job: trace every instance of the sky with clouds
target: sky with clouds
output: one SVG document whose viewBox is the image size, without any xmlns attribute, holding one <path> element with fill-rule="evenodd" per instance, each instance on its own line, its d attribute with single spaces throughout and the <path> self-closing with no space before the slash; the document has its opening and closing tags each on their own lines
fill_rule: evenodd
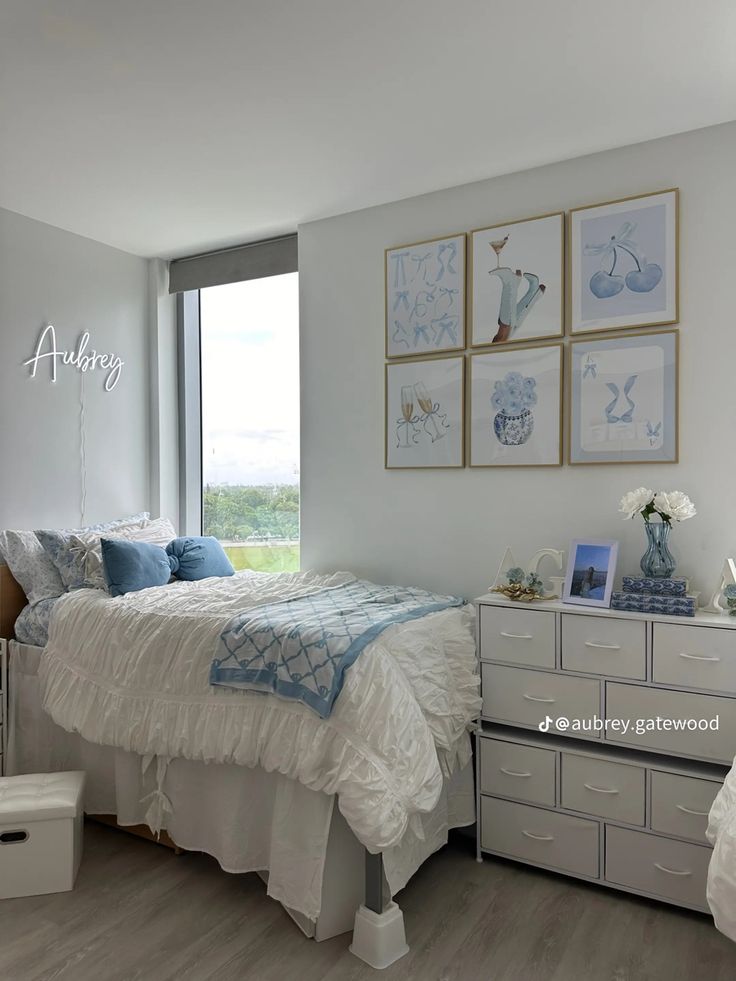
<svg viewBox="0 0 736 981">
<path fill-rule="evenodd" d="M 201 346 L 203 475 L 205 484 L 299 484 L 299 378 L 298 273 L 202 289 L 201 294 Z"/>
</svg>

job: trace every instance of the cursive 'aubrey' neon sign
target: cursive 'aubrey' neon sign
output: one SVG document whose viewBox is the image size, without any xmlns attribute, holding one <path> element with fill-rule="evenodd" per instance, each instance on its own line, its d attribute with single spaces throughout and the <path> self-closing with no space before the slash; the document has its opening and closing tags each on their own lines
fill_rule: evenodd
<svg viewBox="0 0 736 981">
<path fill-rule="evenodd" d="M 99 369 L 108 372 L 104 384 L 104 390 L 111 393 L 120 379 L 124 362 L 119 356 L 111 353 L 99 354 L 94 348 L 87 352 L 91 334 L 86 331 L 81 334 L 77 342 L 76 348 L 70 351 L 57 350 L 55 326 L 49 324 L 40 333 L 34 356 L 23 362 L 24 366 L 31 366 L 30 375 L 34 379 L 40 363 L 45 359 L 50 359 L 52 383 L 57 380 L 57 368 L 59 361 L 62 365 L 74 367 L 82 373 Z"/>
</svg>

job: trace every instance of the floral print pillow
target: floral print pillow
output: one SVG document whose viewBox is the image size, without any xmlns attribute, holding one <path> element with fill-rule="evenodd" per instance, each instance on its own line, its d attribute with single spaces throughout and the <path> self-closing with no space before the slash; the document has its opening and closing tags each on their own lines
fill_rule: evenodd
<svg viewBox="0 0 736 981">
<path fill-rule="evenodd" d="M 41 543 L 37 532 L 17 530 L 0 531 L 0 553 L 12 574 L 23 590 L 31 606 L 45 599 L 57 597 L 65 592 L 67 587 L 51 556 Z M 150 516 L 149 512 L 140 512 L 129 517 L 76 529 L 67 529 L 55 534 L 64 535 L 109 531 L 124 526 L 132 526 L 143 527 L 149 520 Z"/>
<path fill-rule="evenodd" d="M 13 576 L 24 591 L 29 603 L 33 605 L 45 599 L 57 597 L 66 590 L 58 570 L 33 531 L 0 531 L 0 551 Z"/>
<path fill-rule="evenodd" d="M 20 614 L 15 623 L 15 638 L 20 643 L 44 648 L 48 642 L 48 635 L 51 613 L 59 596 L 42 600 L 35 604 L 26 606 Z"/>
</svg>

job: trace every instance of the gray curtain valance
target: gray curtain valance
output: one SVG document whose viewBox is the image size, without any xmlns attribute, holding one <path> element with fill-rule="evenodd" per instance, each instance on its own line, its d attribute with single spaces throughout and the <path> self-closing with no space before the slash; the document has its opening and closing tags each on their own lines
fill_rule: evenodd
<svg viewBox="0 0 736 981">
<path fill-rule="evenodd" d="M 295 234 L 205 254 L 174 260 L 169 265 L 169 293 L 176 293 L 229 283 L 295 272 L 298 268 L 297 236 Z"/>
</svg>

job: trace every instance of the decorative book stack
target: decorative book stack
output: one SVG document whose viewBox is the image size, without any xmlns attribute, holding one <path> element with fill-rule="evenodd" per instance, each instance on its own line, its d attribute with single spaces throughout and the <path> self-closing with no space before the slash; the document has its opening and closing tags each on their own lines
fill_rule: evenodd
<svg viewBox="0 0 736 981">
<path fill-rule="evenodd" d="M 697 595 L 688 594 L 688 580 L 684 578 L 669 578 L 657 579 L 645 577 L 623 576 L 623 590 L 612 592 L 611 608 L 624 611 L 683 616 L 694 616 L 697 606 Z"/>
</svg>

